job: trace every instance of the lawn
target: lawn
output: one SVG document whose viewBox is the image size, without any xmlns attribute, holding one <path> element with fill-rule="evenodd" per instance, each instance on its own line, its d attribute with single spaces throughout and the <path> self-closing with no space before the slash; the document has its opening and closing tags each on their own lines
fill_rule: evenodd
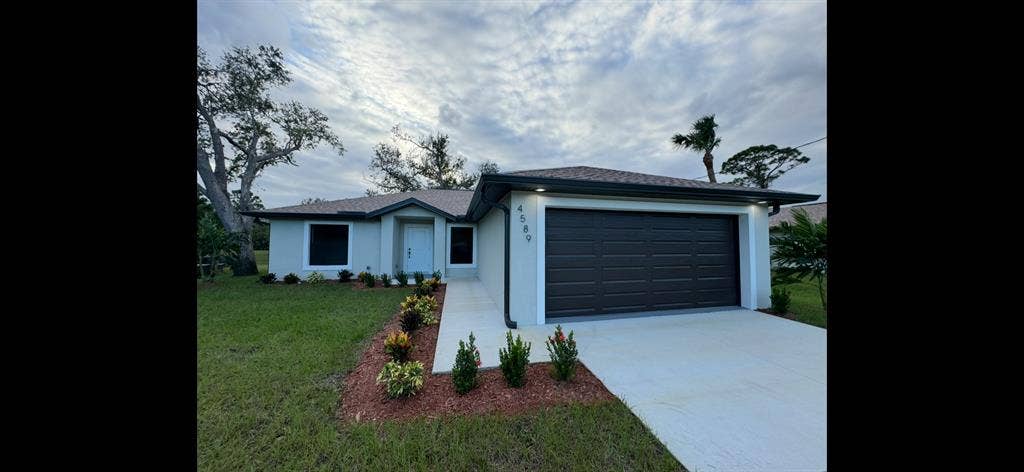
<svg viewBox="0 0 1024 472">
<path fill-rule="evenodd" d="M 808 279 L 797 283 L 781 285 L 773 285 L 773 287 L 781 287 L 785 288 L 790 292 L 791 300 L 790 312 L 796 315 L 797 321 L 821 327 L 826 329 L 826 313 L 821 304 L 821 301 L 816 282 Z M 827 281 L 825 286 L 827 290 Z"/>
<path fill-rule="evenodd" d="M 335 420 L 341 376 L 355 365 L 365 342 L 393 314 L 406 290 L 356 291 L 349 286 L 258 285 L 255 277 L 221 276 L 214 283 L 198 282 L 198 391 L 198 463 L 200 470 L 450 470 L 489 469 L 680 470 L 680 464 L 620 401 L 594 406 L 563 406 L 516 417 L 492 415 L 406 422 L 341 424 Z M 257 265 L 266 272 L 266 251 L 257 251 Z"/>
</svg>

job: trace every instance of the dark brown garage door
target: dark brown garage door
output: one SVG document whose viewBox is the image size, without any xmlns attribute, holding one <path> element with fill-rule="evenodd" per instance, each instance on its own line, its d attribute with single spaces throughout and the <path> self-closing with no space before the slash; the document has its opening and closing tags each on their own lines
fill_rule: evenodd
<svg viewBox="0 0 1024 472">
<path fill-rule="evenodd" d="M 732 215 L 714 215 L 554 209 L 547 209 L 546 213 L 545 266 L 545 304 L 547 317 L 578 316 L 739 305 L 737 219 Z"/>
</svg>

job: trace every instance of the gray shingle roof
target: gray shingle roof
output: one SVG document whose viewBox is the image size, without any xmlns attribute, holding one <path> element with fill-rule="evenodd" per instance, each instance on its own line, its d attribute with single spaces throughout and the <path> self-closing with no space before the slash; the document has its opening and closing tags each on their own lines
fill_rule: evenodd
<svg viewBox="0 0 1024 472">
<path fill-rule="evenodd" d="M 665 186 L 687 188 L 712 189 L 734 189 L 786 193 L 772 189 L 756 189 L 737 185 L 721 183 L 713 183 L 680 178 L 585 166 L 527 170 L 503 173 L 506 175 L 566 179 L 588 181 Z"/>
<path fill-rule="evenodd" d="M 415 199 L 452 215 L 459 216 L 465 214 L 473 195 L 473 190 L 446 190 L 430 189 L 368 197 L 364 197 L 336 200 L 327 202 L 283 207 L 264 210 L 269 213 L 326 214 L 331 214 L 341 212 L 361 212 L 368 213 L 379 210 L 411 198 Z"/>
<path fill-rule="evenodd" d="M 793 211 L 799 209 L 806 210 L 812 221 L 818 222 L 827 217 L 827 201 L 819 203 L 796 205 L 781 208 L 779 213 L 771 216 L 769 220 L 769 226 L 772 227 L 778 226 L 782 221 L 793 223 Z"/>
</svg>

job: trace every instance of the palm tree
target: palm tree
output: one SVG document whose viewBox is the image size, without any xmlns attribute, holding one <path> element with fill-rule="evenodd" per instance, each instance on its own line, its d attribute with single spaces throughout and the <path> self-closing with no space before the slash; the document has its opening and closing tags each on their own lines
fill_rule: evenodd
<svg viewBox="0 0 1024 472">
<path fill-rule="evenodd" d="M 703 161 L 707 170 L 709 181 L 713 183 L 717 182 L 713 168 L 713 159 L 712 150 L 720 144 L 721 139 L 716 137 L 715 129 L 718 125 L 714 122 L 714 114 L 704 116 L 699 119 L 692 125 L 692 129 L 689 134 L 685 135 L 679 134 L 674 135 L 671 140 L 675 145 L 677 149 L 681 148 L 704 152 Z"/>
<path fill-rule="evenodd" d="M 823 309 L 827 309 L 824 281 L 827 276 L 828 265 L 827 248 L 827 219 L 823 219 L 818 223 L 813 222 L 804 209 L 800 209 L 793 212 L 794 223 L 782 222 L 779 227 L 779 234 L 771 237 L 771 245 L 775 247 L 771 258 L 778 266 L 777 272 L 784 277 L 794 277 L 799 279 L 812 278 L 816 280 Z"/>
</svg>

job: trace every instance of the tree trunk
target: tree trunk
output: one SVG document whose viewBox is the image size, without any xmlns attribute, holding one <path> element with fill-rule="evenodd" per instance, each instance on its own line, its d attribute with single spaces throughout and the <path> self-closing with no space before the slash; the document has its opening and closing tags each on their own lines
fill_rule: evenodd
<svg viewBox="0 0 1024 472">
<path fill-rule="evenodd" d="M 703 159 L 707 172 L 709 178 L 709 182 L 713 183 L 717 182 L 714 171 L 713 166 L 713 157 L 710 152 L 706 152 Z"/>
<path fill-rule="evenodd" d="M 254 275 L 258 274 L 258 269 L 255 260 L 251 236 L 246 234 L 243 241 L 240 242 L 240 246 L 238 258 L 233 263 L 232 268 L 234 276 Z"/>
<path fill-rule="evenodd" d="M 818 288 L 820 297 L 822 304 L 823 309 L 827 311 L 826 294 L 823 283 L 823 277 L 819 276 L 818 279 Z M 827 312 L 826 314 L 827 317 Z"/>
</svg>

